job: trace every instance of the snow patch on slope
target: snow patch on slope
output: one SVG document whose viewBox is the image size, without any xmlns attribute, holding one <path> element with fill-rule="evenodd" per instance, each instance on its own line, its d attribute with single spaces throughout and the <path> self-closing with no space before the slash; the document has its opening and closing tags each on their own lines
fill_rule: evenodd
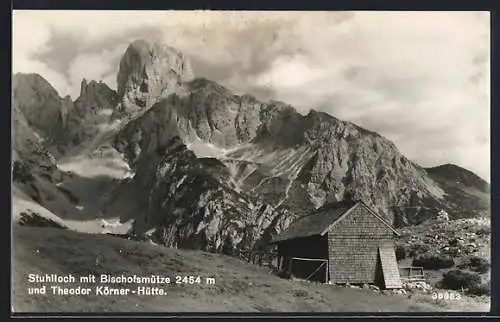
<svg viewBox="0 0 500 322">
<path fill-rule="evenodd" d="M 444 198 L 445 194 L 445 193 L 436 183 L 431 180 L 426 176 L 424 176 L 422 177 L 426 185 L 426 187 L 429 193 L 434 196 L 441 199 Z"/>
<path fill-rule="evenodd" d="M 58 168 L 64 171 L 70 171 L 75 173 L 82 177 L 88 177 L 107 176 L 118 179 L 122 179 L 133 176 L 134 173 L 125 160 L 123 156 L 112 147 L 106 146 L 88 155 L 73 158 L 64 162 L 58 164 Z"/>
<path fill-rule="evenodd" d="M 222 157 L 229 152 L 229 150 L 222 148 L 220 148 L 210 143 L 201 142 L 194 141 L 194 142 L 186 144 L 187 148 L 195 153 L 195 154 L 198 158 L 207 157 L 211 157 L 218 158 Z"/>
<path fill-rule="evenodd" d="M 98 111 L 98 115 L 105 116 L 111 116 L 113 114 L 114 110 L 115 109 L 109 108 L 104 108 Z"/>
<path fill-rule="evenodd" d="M 121 223 L 119 218 L 96 219 L 90 220 L 75 220 L 63 219 L 44 207 L 32 200 L 21 191 L 14 187 L 13 191 L 12 210 L 12 221 L 16 222 L 21 219 L 21 213 L 24 212 L 28 213 L 35 212 L 40 216 L 55 222 L 72 230 L 85 233 L 101 234 L 111 232 L 111 233 L 124 234 L 130 230 L 132 226 L 132 222 L 131 220 Z M 103 222 L 112 223 L 109 225 L 103 225 Z"/>
</svg>

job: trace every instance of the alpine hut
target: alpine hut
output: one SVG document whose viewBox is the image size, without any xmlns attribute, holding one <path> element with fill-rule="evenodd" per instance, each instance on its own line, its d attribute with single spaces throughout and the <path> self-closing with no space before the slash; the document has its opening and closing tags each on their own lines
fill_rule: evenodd
<svg viewBox="0 0 500 322">
<path fill-rule="evenodd" d="M 374 211 L 362 201 L 345 201 L 327 204 L 308 215 L 298 218 L 283 232 L 271 240 L 271 244 L 277 245 L 278 264 L 280 271 L 286 271 L 295 277 L 337 284 L 373 284 L 386 289 L 402 288 L 394 247 L 394 238 L 400 234 L 381 216 Z"/>
</svg>

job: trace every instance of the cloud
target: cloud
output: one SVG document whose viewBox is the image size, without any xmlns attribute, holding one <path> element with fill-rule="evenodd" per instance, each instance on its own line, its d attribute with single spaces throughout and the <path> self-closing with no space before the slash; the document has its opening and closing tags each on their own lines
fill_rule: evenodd
<svg viewBox="0 0 500 322">
<path fill-rule="evenodd" d="M 451 162 L 469 168 L 488 180 L 490 171 L 489 40 L 489 13 L 485 12 L 222 12 L 200 11 L 185 12 L 71 11 L 16 11 L 13 20 L 14 71 L 38 72 L 53 84 L 62 95 L 69 94 L 74 98 L 78 95 L 81 78 L 100 79 L 116 89 L 116 75 L 121 55 L 132 40 L 140 38 L 164 42 L 182 51 L 190 57 L 196 74 L 217 81 L 238 92 L 249 92 L 264 100 L 273 99 L 288 102 L 304 114 L 311 109 L 321 110 L 380 133 L 393 141 L 406 156 L 425 166 Z"/>
<path fill-rule="evenodd" d="M 91 53 L 78 55 L 75 59 L 72 60 L 67 70 L 70 84 L 78 84 L 84 78 L 91 80 L 103 81 L 108 84 L 114 85 L 116 76 L 114 65 L 116 62 L 116 57 L 120 57 L 122 50 L 115 50 L 113 51 L 105 50 L 98 53 Z"/>
</svg>

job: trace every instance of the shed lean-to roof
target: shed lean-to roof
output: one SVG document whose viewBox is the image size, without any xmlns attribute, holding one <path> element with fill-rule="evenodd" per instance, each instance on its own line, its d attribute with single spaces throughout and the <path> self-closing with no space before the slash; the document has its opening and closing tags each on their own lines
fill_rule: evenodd
<svg viewBox="0 0 500 322">
<path fill-rule="evenodd" d="M 287 240 L 318 235 L 323 235 L 329 231 L 337 222 L 355 208 L 359 206 L 363 206 L 374 216 L 386 225 L 391 230 L 396 234 L 399 235 L 395 229 L 381 217 L 374 212 L 365 204 L 361 201 L 343 201 L 334 203 L 327 204 L 308 215 L 300 217 L 293 222 L 286 230 L 274 238 L 270 243 L 275 243 Z"/>
<path fill-rule="evenodd" d="M 386 289 L 402 288 L 402 284 L 394 248 L 393 245 L 381 245 L 378 250 L 380 258 L 384 280 L 384 284 Z"/>
</svg>

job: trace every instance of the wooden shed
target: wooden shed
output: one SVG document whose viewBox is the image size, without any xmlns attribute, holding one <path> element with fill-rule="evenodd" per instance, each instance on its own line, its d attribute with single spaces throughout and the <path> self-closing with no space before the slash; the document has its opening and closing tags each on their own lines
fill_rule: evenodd
<svg viewBox="0 0 500 322">
<path fill-rule="evenodd" d="M 278 261 L 279 269 L 286 271 L 296 277 L 311 280 L 341 284 L 374 284 L 384 289 L 402 288 L 394 247 L 394 237 L 399 235 L 391 225 L 362 201 L 348 201 L 328 204 L 308 215 L 298 218 L 284 231 L 272 240 L 271 244 L 277 244 Z"/>
</svg>

